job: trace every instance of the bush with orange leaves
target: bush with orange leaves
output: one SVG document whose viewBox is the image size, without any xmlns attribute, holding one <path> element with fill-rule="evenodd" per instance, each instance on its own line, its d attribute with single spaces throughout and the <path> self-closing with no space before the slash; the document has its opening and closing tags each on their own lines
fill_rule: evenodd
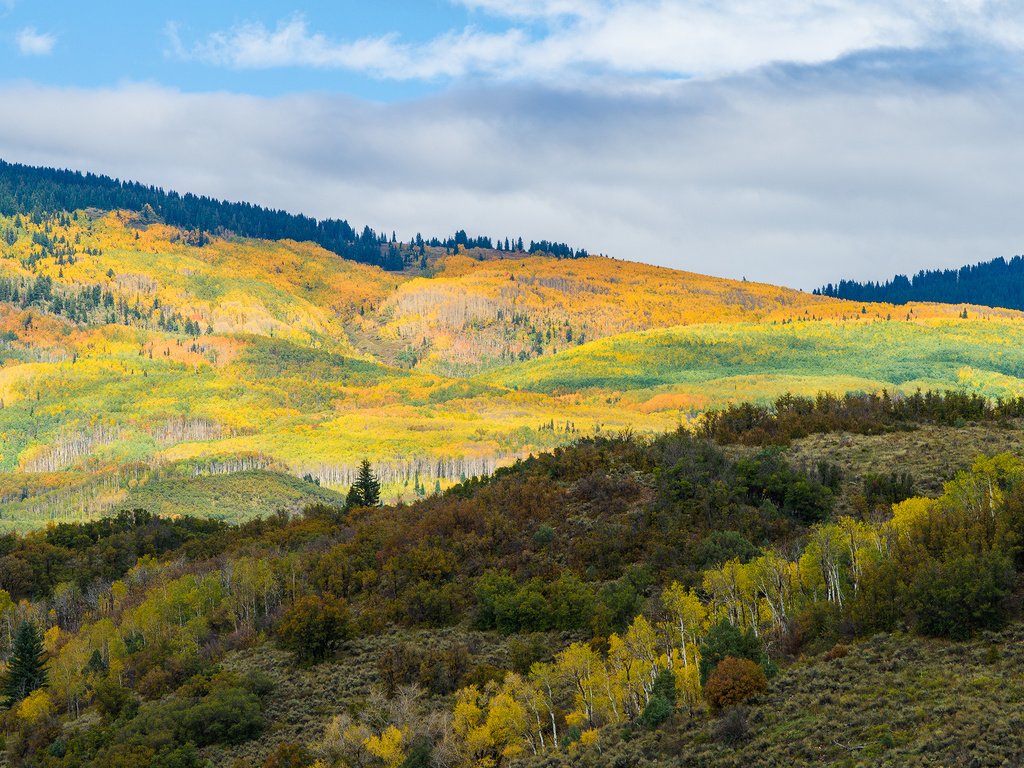
<svg viewBox="0 0 1024 768">
<path fill-rule="evenodd" d="M 704 697 L 714 711 L 721 711 L 744 703 L 754 696 L 767 690 L 767 679 L 763 668 L 758 664 L 747 659 L 741 659 L 730 656 L 722 660 L 710 675 L 704 689 Z"/>
</svg>

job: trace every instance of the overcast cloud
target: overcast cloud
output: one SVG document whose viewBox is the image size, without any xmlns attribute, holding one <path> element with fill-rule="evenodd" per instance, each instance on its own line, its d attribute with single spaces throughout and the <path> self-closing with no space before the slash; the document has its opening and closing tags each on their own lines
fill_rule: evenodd
<svg viewBox="0 0 1024 768">
<path fill-rule="evenodd" d="M 460 0 L 484 19 L 505 19 L 506 26 L 456 29 L 436 39 L 411 43 L 398 35 L 345 40 L 316 31 L 299 15 L 274 24 L 251 23 L 190 38 L 172 27 L 167 34 L 170 57 L 213 68 L 355 68 L 373 77 L 446 81 L 432 95 L 380 104 L 329 93 L 269 97 L 222 93 L 188 93 L 154 83 L 127 83 L 104 89 L 46 87 L 29 82 L 0 84 L 0 99 L 11 108 L 0 123 L 0 157 L 91 170 L 182 190 L 251 201 L 410 235 L 446 235 L 460 228 L 485 235 L 556 239 L 612 256 L 704 272 L 811 288 L 839 277 L 870 278 L 1021 253 L 1020 223 L 1024 168 L 1024 99 L 1017 4 L 966 0 L 941 4 L 849 2 L 767 4 L 582 0 Z"/>
</svg>

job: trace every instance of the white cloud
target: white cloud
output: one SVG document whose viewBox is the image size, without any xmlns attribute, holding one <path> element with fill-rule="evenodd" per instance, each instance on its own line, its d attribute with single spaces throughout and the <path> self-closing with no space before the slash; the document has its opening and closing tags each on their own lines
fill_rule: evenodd
<svg viewBox="0 0 1024 768">
<path fill-rule="evenodd" d="M 395 35 L 373 38 L 364 38 L 347 43 L 336 43 L 321 34 L 311 32 L 304 17 L 293 17 L 271 30 L 260 24 L 247 24 L 223 33 L 216 33 L 189 48 L 182 42 L 178 28 L 172 25 L 168 30 L 173 50 L 178 56 L 236 69 L 265 69 L 277 67 L 304 67 L 353 70 L 391 79 L 431 79 L 439 77 L 458 77 L 472 71 L 493 69 L 514 55 L 515 50 L 525 43 L 524 35 L 516 29 L 500 34 L 488 34 L 469 29 L 441 36 L 424 45 L 416 46 L 404 44 Z"/>
<path fill-rule="evenodd" d="M 498 34 L 470 28 L 450 31 L 424 43 L 404 42 L 397 34 L 341 42 L 310 29 L 302 16 L 283 21 L 272 29 L 258 23 L 245 24 L 186 45 L 172 28 L 173 49 L 180 56 L 239 69 L 297 66 L 344 69 L 390 79 L 420 79 L 482 76 L 504 80 L 581 81 L 596 75 L 663 78 L 722 76 L 778 62 L 817 64 L 855 52 L 886 48 L 918 48 L 948 43 L 952 39 L 976 39 L 992 45 L 1017 47 L 1024 42 L 1024 12 L 1016 0 L 949 0 L 941 4 L 925 4 L 910 0 L 777 0 L 771 3 L 754 3 L 742 0 L 452 0 L 508 24 Z"/>
<path fill-rule="evenodd" d="M 19 31 L 16 37 L 16 41 L 19 49 L 22 55 L 31 56 L 42 56 L 49 55 L 53 50 L 56 43 L 56 37 L 48 33 L 41 33 L 32 27 L 26 27 Z"/>
<path fill-rule="evenodd" d="M 837 69 L 788 75 L 782 70 L 720 81 L 675 83 L 654 94 L 595 93 L 509 85 L 454 91 L 407 103 L 384 105 L 328 96 L 252 97 L 224 94 L 190 94 L 142 84 L 101 91 L 0 85 L 0 101 L 19 104 L 0 124 L 0 156 L 11 160 L 92 170 L 194 192 L 256 202 L 319 216 L 337 216 L 401 235 L 450 233 L 461 227 L 484 234 L 556 239 L 624 258 L 808 288 L 840 277 L 875 278 L 931 266 L 950 266 L 1020 252 L 1018 179 L 1024 176 L 1024 93 L 1018 76 L 1002 83 L 982 72 L 961 87 L 927 87 L 903 77 L 852 77 Z M 1019 71 L 1019 61 L 993 63 L 994 70 Z"/>
</svg>

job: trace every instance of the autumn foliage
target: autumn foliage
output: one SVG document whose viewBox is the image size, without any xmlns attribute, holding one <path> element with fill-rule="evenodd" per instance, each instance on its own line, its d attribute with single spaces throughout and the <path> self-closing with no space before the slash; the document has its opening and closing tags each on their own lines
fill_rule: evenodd
<svg viewBox="0 0 1024 768">
<path fill-rule="evenodd" d="M 715 668 L 710 675 L 704 688 L 704 698 L 715 711 L 727 709 L 744 703 L 753 697 L 767 690 L 767 681 L 763 668 L 758 664 L 747 659 L 740 659 L 733 657 L 726 657 Z"/>
</svg>

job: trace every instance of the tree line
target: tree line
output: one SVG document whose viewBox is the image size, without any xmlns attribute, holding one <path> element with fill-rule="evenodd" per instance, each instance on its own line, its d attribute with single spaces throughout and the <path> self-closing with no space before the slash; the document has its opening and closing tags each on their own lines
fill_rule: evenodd
<svg viewBox="0 0 1024 768">
<path fill-rule="evenodd" d="M 1017 255 L 1008 260 L 1001 257 L 990 261 L 948 270 L 923 270 L 911 277 L 899 275 L 885 282 L 842 280 L 815 290 L 814 294 L 855 301 L 900 304 L 912 302 L 935 302 L 951 304 L 969 304 L 1016 309 L 1024 309 L 1024 257 Z"/>
<path fill-rule="evenodd" d="M 909 395 L 884 391 L 880 393 L 852 393 L 842 396 L 822 392 L 814 398 L 785 394 L 769 405 L 741 403 L 710 411 L 704 415 L 698 429 L 699 433 L 720 443 L 741 443 L 751 445 L 784 444 L 811 434 L 844 431 L 861 434 L 878 434 L 901 429 L 912 429 L 921 424 L 957 425 L 968 422 L 1006 422 L 1024 417 L 1024 397 L 991 399 L 975 393 L 951 390 L 942 392 L 918 390 Z"/>
<path fill-rule="evenodd" d="M 115 179 L 107 176 L 45 167 L 34 167 L 0 160 L 0 214 L 11 217 L 18 215 L 36 216 L 94 208 L 104 210 L 122 209 L 143 213 L 146 219 L 159 220 L 191 233 L 191 244 L 202 245 L 207 232 L 232 233 L 239 236 L 272 240 L 290 239 L 315 243 L 347 259 L 378 266 L 390 270 L 402 270 L 428 243 L 437 247 L 494 248 L 494 242 L 486 237 L 470 238 L 463 229 L 450 239 L 425 241 L 419 234 L 406 248 L 396 238 L 366 227 L 359 231 L 344 219 L 321 219 L 242 202 L 231 202 L 189 193 L 182 194 L 155 186 Z M 587 255 L 585 251 L 575 250 L 562 242 L 530 242 L 529 251 L 574 258 Z M 499 249 L 526 251 L 520 237 L 514 249 L 508 239 L 499 243 Z M 54 244 L 40 240 L 39 245 L 52 252 Z M 0 235 L 10 238 L 10 231 Z"/>
</svg>

